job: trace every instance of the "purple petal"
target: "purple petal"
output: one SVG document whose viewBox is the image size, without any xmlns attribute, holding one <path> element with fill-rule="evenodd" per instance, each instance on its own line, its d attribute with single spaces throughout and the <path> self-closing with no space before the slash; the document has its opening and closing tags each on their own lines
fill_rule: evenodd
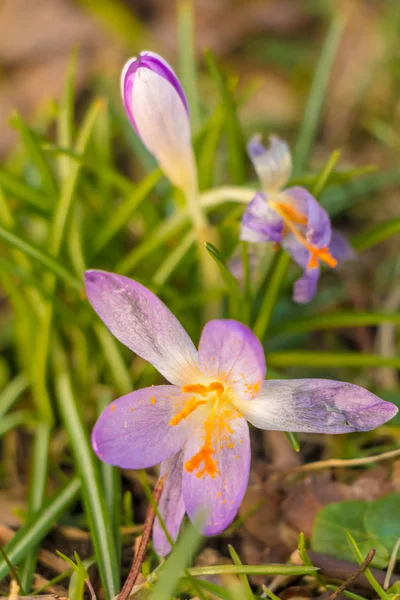
<svg viewBox="0 0 400 600">
<path fill-rule="evenodd" d="M 166 477 L 158 506 L 158 508 L 169 534 L 173 541 L 177 539 L 181 523 L 185 513 L 185 507 L 183 499 L 182 490 L 183 460 L 183 451 L 163 462 L 161 466 L 160 477 L 166 475 Z M 159 522 L 158 518 L 156 518 L 153 529 L 153 542 L 157 553 L 161 556 L 167 555 L 170 551 L 171 547 Z"/>
<path fill-rule="evenodd" d="M 343 234 L 337 230 L 333 230 L 329 246 L 332 256 L 340 263 L 345 261 L 350 260 L 355 258 L 355 252 Z"/>
<path fill-rule="evenodd" d="M 197 364 L 197 352 L 191 340 L 179 322 L 164 304 L 155 295 L 142 285 L 126 277 L 103 271 L 92 270 L 85 273 L 85 282 L 88 299 L 99 316 L 117 339 L 145 360 L 149 361 L 167 380 L 176 385 L 181 385 L 198 380 L 200 374 Z"/>
<path fill-rule="evenodd" d="M 275 136 L 270 136 L 270 146 L 268 149 L 264 147 L 261 141 L 261 136 L 258 134 L 252 137 L 247 147 L 248 153 L 264 189 L 268 191 L 272 190 L 277 191 L 284 187 L 289 179 L 292 167 L 290 150 L 287 144 L 279 138 Z"/>
<path fill-rule="evenodd" d="M 202 332 L 199 347 L 199 365 L 202 372 L 208 376 L 230 386 L 236 394 L 243 398 L 254 398 L 258 393 L 264 380 L 266 372 L 265 358 L 263 348 L 259 340 L 249 328 L 235 320 L 212 320 L 205 325 Z"/>
<path fill-rule="evenodd" d="M 296 303 L 303 304 L 310 302 L 315 295 L 317 290 L 318 283 L 320 275 L 320 268 L 314 269 L 306 269 L 304 272 L 302 277 L 297 280 L 294 284 L 293 289 L 293 299 Z"/>
<path fill-rule="evenodd" d="M 175 425 L 170 425 L 171 419 L 183 408 L 186 398 L 178 387 L 166 385 L 146 388 L 125 395 L 109 405 L 102 413 L 96 423 L 92 433 L 92 446 L 97 455 L 103 462 L 126 469 L 139 469 L 151 467 L 171 457 L 182 449 L 193 427 L 193 419 L 192 414 Z"/>
<path fill-rule="evenodd" d="M 139 135 L 131 105 L 132 87 L 133 89 L 136 73 L 139 68 L 148 69 L 162 77 L 172 85 L 180 98 L 187 113 L 189 113 L 187 100 L 183 89 L 173 69 L 162 57 L 155 53 L 147 51 L 139 53 L 139 56 L 128 60 L 123 69 L 121 75 L 121 93 L 125 108 L 132 125 L 137 134 Z"/>
<path fill-rule="evenodd" d="M 338 434 L 359 431 L 368 431 L 374 429 L 393 418 L 398 411 L 396 406 L 381 399 L 367 390 L 353 384 L 323 379 L 300 379 L 298 380 L 273 380 L 265 382 L 259 397 L 250 402 L 240 401 L 235 401 L 235 406 L 247 419 L 252 424 L 262 429 L 314 433 Z"/>
<path fill-rule="evenodd" d="M 301 243 L 295 235 L 291 234 L 287 234 L 287 235 L 283 237 L 281 245 L 293 258 L 294 262 L 304 269 L 306 269 L 310 259 L 310 253 L 308 249 Z"/>
<path fill-rule="evenodd" d="M 182 88 L 172 68 L 160 57 L 153 53 L 145 52 L 140 54 L 139 58 L 131 59 L 124 67 L 121 78 L 121 87 L 123 100 L 130 122 L 148 150 L 154 155 L 167 177 L 176 185 L 187 191 L 193 193 L 197 186 L 197 174 L 191 140 L 190 124 L 186 99 Z"/>
<path fill-rule="evenodd" d="M 195 472 L 189 473 L 184 466 L 183 477 L 183 494 L 186 511 L 192 520 L 205 516 L 205 523 L 202 528 L 202 532 L 206 535 L 216 535 L 228 527 L 237 513 L 247 487 L 250 464 L 250 443 L 248 426 L 245 419 L 240 417 L 232 420 L 229 425 L 233 433 L 229 441 L 229 447 L 216 447 L 215 456 L 219 473 L 214 478 L 209 475 L 198 476 Z M 184 462 L 189 461 L 200 449 L 204 443 L 201 427 L 189 440 L 184 449 Z"/>
<path fill-rule="evenodd" d="M 285 190 L 284 194 L 294 201 L 294 208 L 301 214 L 307 216 L 306 237 L 308 242 L 318 248 L 328 247 L 331 239 L 331 224 L 329 216 L 325 209 L 321 205 L 305 188 L 299 187 L 293 187 Z"/>
<path fill-rule="evenodd" d="M 255 242 L 280 242 L 282 238 L 283 221 L 281 217 L 269 206 L 263 193 L 259 192 L 254 197 L 247 206 L 242 218 L 240 235 L 240 239 L 244 241 Z"/>
</svg>

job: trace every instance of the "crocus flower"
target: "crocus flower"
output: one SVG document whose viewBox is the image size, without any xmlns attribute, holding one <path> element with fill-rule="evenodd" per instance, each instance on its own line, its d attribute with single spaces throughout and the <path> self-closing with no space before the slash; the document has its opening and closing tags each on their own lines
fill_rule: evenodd
<svg viewBox="0 0 400 600">
<path fill-rule="evenodd" d="M 374 429 L 394 416 L 398 408 L 358 386 L 347 383 L 320 379 L 278 380 L 265 381 L 266 365 L 262 345 L 249 328 L 237 321 L 219 319 L 208 322 L 202 331 L 198 351 L 181 325 L 170 311 L 154 294 L 137 282 L 116 274 L 93 270 L 87 272 L 85 278 L 88 298 L 98 315 L 117 339 L 154 366 L 170 383 L 140 389 L 121 397 L 106 408 L 95 425 L 92 436 L 93 449 L 102 461 L 126 469 L 143 469 L 161 463 L 161 475 L 166 477 L 159 505 L 161 514 L 173 539 L 177 537 L 185 511 L 192 520 L 199 512 L 207 515 L 201 531 L 206 535 L 219 534 L 231 523 L 237 512 L 247 486 L 250 464 L 250 442 L 248 422 L 262 429 L 302 432 L 335 434 Z M 163 555 L 171 549 L 157 520 L 153 532 L 156 550 Z"/>
<path fill-rule="evenodd" d="M 336 232 L 332 232 L 330 219 L 327 213 L 314 197 L 304 187 L 285 188 L 291 173 L 292 164 L 290 151 L 288 145 L 277 137 L 270 136 L 270 146 L 267 150 L 261 142 L 260 135 L 255 135 L 248 144 L 248 153 L 262 184 L 262 191 L 258 192 L 248 205 L 242 219 L 240 236 L 242 240 L 252 242 L 273 242 L 279 244 L 290 253 L 294 261 L 304 270 L 303 276 L 295 282 L 293 298 L 297 303 L 308 303 L 315 295 L 320 274 L 320 262 L 333 268 L 340 262 L 352 256 L 353 252 L 343 236 Z"/>
<path fill-rule="evenodd" d="M 124 104 L 131 125 L 146 147 L 154 156 L 165 174 L 173 184 L 181 188 L 187 194 L 193 194 L 197 188 L 197 172 L 191 140 L 191 134 L 188 110 L 188 104 L 182 87 L 175 73 L 168 63 L 155 53 L 146 51 L 131 59 L 126 64 L 121 75 L 121 91 Z"/>
</svg>

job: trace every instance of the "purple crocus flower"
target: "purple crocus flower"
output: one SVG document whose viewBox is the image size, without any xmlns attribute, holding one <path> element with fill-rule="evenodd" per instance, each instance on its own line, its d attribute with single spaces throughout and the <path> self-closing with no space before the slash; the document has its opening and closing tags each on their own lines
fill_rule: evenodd
<svg viewBox="0 0 400 600">
<path fill-rule="evenodd" d="M 353 252 L 343 236 L 332 232 L 330 219 L 327 213 L 313 196 L 304 187 L 285 188 L 291 173 L 292 164 L 290 151 L 287 144 L 275 136 L 270 136 L 270 146 L 267 150 L 261 142 L 260 135 L 255 135 L 248 144 L 248 153 L 262 184 L 263 191 L 257 193 L 248 205 L 242 220 L 240 236 L 242 240 L 252 242 L 273 242 L 279 244 L 290 253 L 294 261 L 305 270 L 303 275 L 294 285 L 293 300 L 299 303 L 308 303 L 315 295 L 320 274 L 320 261 L 333 268 L 341 261 L 351 257 Z"/>
<path fill-rule="evenodd" d="M 137 390 L 120 398 L 108 406 L 98 419 L 92 434 L 93 449 L 102 461 L 126 469 L 143 469 L 161 463 L 161 476 L 166 476 L 159 507 L 171 537 L 176 540 L 185 511 L 192 520 L 199 512 L 207 514 L 202 531 L 205 535 L 214 535 L 223 531 L 232 521 L 238 510 L 247 486 L 250 464 L 250 442 L 248 422 L 262 429 L 333 434 L 372 430 L 390 419 L 398 412 L 396 407 L 358 386 L 346 383 L 321 379 L 275 380 L 265 381 L 266 367 L 262 345 L 250 329 L 237 321 L 219 319 L 208 322 L 202 331 L 198 351 L 179 322 L 164 304 L 149 290 L 133 280 L 116 274 L 93 270 L 85 274 L 88 299 L 99 316 L 117 339 L 155 367 L 171 383 Z M 164 555 L 170 551 L 170 546 L 157 520 L 152 533 L 157 553 Z"/>
<path fill-rule="evenodd" d="M 184 91 L 175 73 L 168 63 L 157 54 L 146 51 L 129 60 L 123 69 L 121 76 L 121 89 L 122 97 L 127 114 L 133 128 L 144 144 L 157 160 L 161 168 L 173 184 L 181 188 L 187 193 L 193 193 L 197 188 L 197 174 L 192 144 L 188 106 Z"/>
</svg>

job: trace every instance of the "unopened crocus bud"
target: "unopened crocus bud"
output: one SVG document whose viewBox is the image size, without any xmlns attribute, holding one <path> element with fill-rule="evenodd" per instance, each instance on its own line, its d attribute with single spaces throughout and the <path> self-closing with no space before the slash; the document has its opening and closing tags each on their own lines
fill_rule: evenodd
<svg viewBox="0 0 400 600">
<path fill-rule="evenodd" d="M 192 193 L 197 187 L 197 173 L 191 139 L 190 124 L 187 101 L 182 87 L 172 68 L 157 54 L 146 51 L 131 59 L 126 63 L 121 76 L 121 89 L 123 101 L 132 126 L 143 142 L 146 147 L 154 156 L 165 174 L 173 184 L 181 188 L 186 193 Z"/>
</svg>

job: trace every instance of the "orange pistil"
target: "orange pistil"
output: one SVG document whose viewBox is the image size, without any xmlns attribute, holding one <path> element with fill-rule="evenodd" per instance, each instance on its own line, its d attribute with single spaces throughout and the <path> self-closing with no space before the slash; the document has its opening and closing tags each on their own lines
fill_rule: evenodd
<svg viewBox="0 0 400 600">
<path fill-rule="evenodd" d="M 297 225 L 306 225 L 307 221 L 306 217 L 300 214 L 290 206 L 277 202 L 272 202 L 274 210 L 283 218 L 286 226 L 295 236 L 302 245 L 310 252 L 311 256 L 306 268 L 314 269 L 318 267 L 320 261 L 325 262 L 329 267 L 333 268 L 337 265 L 337 261 L 331 254 L 328 247 L 318 248 L 310 244 L 298 229 Z"/>
</svg>

